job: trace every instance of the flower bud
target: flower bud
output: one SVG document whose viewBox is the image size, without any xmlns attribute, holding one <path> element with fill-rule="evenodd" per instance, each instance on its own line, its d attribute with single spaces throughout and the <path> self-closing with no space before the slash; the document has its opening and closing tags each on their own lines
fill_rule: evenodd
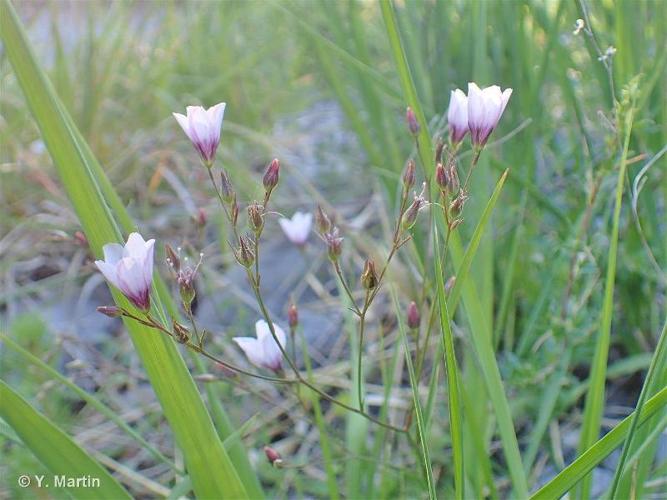
<svg viewBox="0 0 667 500">
<path fill-rule="evenodd" d="M 406 193 L 411 189 L 415 182 L 415 172 L 416 168 L 415 163 L 412 159 L 409 159 L 406 165 L 403 176 L 403 183 L 404 189 Z"/>
<path fill-rule="evenodd" d="M 288 322 L 291 329 L 295 329 L 298 325 L 299 321 L 298 315 L 298 311 L 296 305 L 292 303 L 289 307 L 288 310 Z"/>
<path fill-rule="evenodd" d="M 468 197 L 461 193 L 453 200 L 449 207 L 450 214 L 454 217 L 458 216 L 462 211 L 466 201 Z"/>
<path fill-rule="evenodd" d="M 223 168 L 221 171 L 221 186 L 220 193 L 223 200 L 227 203 L 231 203 L 235 198 L 235 193 L 227 172 Z"/>
<path fill-rule="evenodd" d="M 377 286 L 378 282 L 378 278 L 375 269 L 375 265 L 373 260 L 368 259 L 365 263 L 363 271 L 361 277 L 361 283 L 363 287 L 367 290 L 371 290 Z"/>
<path fill-rule="evenodd" d="M 195 220 L 196 224 L 201 227 L 205 226 L 207 222 L 207 217 L 206 213 L 203 208 L 199 208 L 196 215 Z"/>
<path fill-rule="evenodd" d="M 409 131 L 413 136 L 417 136 L 420 131 L 420 126 L 418 122 L 414 112 L 411 107 L 407 107 L 406 112 L 406 119 Z"/>
<path fill-rule="evenodd" d="M 413 300 L 409 305 L 407 311 L 407 323 L 409 328 L 413 330 L 419 328 L 420 322 L 420 314 L 416 304 Z"/>
<path fill-rule="evenodd" d="M 85 235 L 82 231 L 76 231 L 74 234 L 74 239 L 76 243 L 83 247 L 88 247 L 89 245 L 88 241 Z"/>
<path fill-rule="evenodd" d="M 251 243 L 246 235 L 239 238 L 239 246 L 236 250 L 235 253 L 237 261 L 243 266 L 249 268 L 254 263 L 255 257 L 253 252 L 251 248 Z"/>
<path fill-rule="evenodd" d="M 189 330 L 183 325 L 177 322 L 176 320 L 172 319 L 172 332 L 176 341 L 182 344 L 187 344 L 190 338 Z"/>
<path fill-rule="evenodd" d="M 181 267 L 180 257 L 169 244 L 165 244 L 166 261 L 171 268 L 177 273 L 180 271 Z"/>
<path fill-rule="evenodd" d="M 442 164 L 443 163 L 438 163 L 436 167 L 435 178 L 436 178 L 436 182 L 440 188 L 443 192 L 447 192 L 451 186 L 451 181 L 449 177 L 449 173 Z"/>
<path fill-rule="evenodd" d="M 332 224 L 330 219 L 324 211 L 321 206 L 318 205 L 315 216 L 316 224 L 317 228 L 320 233 L 324 235 L 330 231 Z"/>
<path fill-rule="evenodd" d="M 463 221 L 463 218 L 459 218 L 452 220 L 449 225 L 449 230 L 452 231 L 458 227 Z"/>
<path fill-rule="evenodd" d="M 230 203 L 230 217 L 232 225 L 235 227 L 237 224 L 239 213 L 239 208 L 238 204 L 236 200 L 236 195 L 234 194 L 233 193 L 232 200 Z"/>
<path fill-rule="evenodd" d="M 247 210 L 248 214 L 248 219 L 249 225 L 252 231 L 257 235 L 262 231 L 264 224 L 264 208 L 260 203 L 254 202 L 248 206 Z"/>
<path fill-rule="evenodd" d="M 189 267 L 187 267 L 179 271 L 177 280 L 179 287 L 180 296 L 184 307 L 187 312 L 191 312 L 191 306 L 196 294 L 196 291 L 194 285 L 194 277 L 196 273 L 196 267 L 194 270 Z"/>
<path fill-rule="evenodd" d="M 460 186 L 458 173 L 456 167 L 454 163 L 450 163 L 447 168 L 448 177 L 450 181 L 450 189 L 453 194 L 458 191 Z"/>
<path fill-rule="evenodd" d="M 112 318 L 114 318 L 122 316 L 123 310 L 116 306 L 100 306 L 96 308 L 97 312 L 98 312 Z"/>
<path fill-rule="evenodd" d="M 278 159 L 273 159 L 267 168 L 266 172 L 263 179 L 263 184 L 265 189 L 267 193 L 270 193 L 275 187 L 278 184 L 279 178 L 280 163 Z"/>
<path fill-rule="evenodd" d="M 442 155 L 444 148 L 445 144 L 442 138 L 438 138 L 438 140 L 436 144 L 435 157 L 435 161 L 437 162 L 441 162 L 442 160 Z"/>
<path fill-rule="evenodd" d="M 426 200 L 424 196 L 425 191 L 426 187 L 426 183 L 424 183 L 421 192 L 418 196 L 415 192 L 414 198 L 412 204 L 408 208 L 403 216 L 401 225 L 403 232 L 412 228 L 416 222 L 418 214 L 426 205 Z"/>
<path fill-rule="evenodd" d="M 324 235 L 325 240 L 327 244 L 328 255 L 330 260 L 333 262 L 337 261 L 342 252 L 342 246 L 343 238 L 339 236 L 339 231 L 337 227 L 333 227 L 332 230 Z"/>
<path fill-rule="evenodd" d="M 265 445 L 264 450 L 265 454 L 270 463 L 275 467 L 279 467 L 282 463 L 282 459 L 280 454 L 274 449 Z"/>
</svg>

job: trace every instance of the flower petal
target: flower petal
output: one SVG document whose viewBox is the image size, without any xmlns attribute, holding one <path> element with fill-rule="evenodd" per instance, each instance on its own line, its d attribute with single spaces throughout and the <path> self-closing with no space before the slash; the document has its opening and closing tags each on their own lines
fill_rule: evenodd
<svg viewBox="0 0 667 500">
<path fill-rule="evenodd" d="M 257 339 L 249 337 L 236 337 L 232 339 L 244 352 L 249 361 L 253 364 L 259 367 L 266 367 L 263 349 L 261 344 Z"/>
<path fill-rule="evenodd" d="M 110 243 L 103 246 L 104 259 L 107 263 L 112 264 L 116 264 L 123 256 L 123 246 L 117 243 Z"/>
</svg>

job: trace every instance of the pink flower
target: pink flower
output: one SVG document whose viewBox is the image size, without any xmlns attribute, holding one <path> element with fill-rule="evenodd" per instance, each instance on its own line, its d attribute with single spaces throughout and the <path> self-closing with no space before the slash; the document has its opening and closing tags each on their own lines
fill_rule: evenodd
<svg viewBox="0 0 667 500">
<path fill-rule="evenodd" d="M 279 219 L 279 224 L 289 240 L 296 245 L 301 246 L 305 244 L 308 238 L 312 225 L 312 220 L 313 218 L 311 213 L 306 213 L 296 212 L 291 219 L 285 218 Z"/>
<path fill-rule="evenodd" d="M 150 292 L 153 275 L 153 269 L 154 239 L 145 241 L 139 233 L 134 232 L 130 234 L 124 247 L 116 243 L 108 244 L 103 247 L 104 260 L 96 260 L 95 263 L 107 280 L 124 294 L 135 306 L 144 311 L 148 311 L 150 307 Z"/>
<path fill-rule="evenodd" d="M 187 116 L 177 113 L 172 113 L 200 155 L 205 164 L 210 167 L 214 159 L 216 151 L 220 141 L 221 129 L 226 103 L 220 103 L 206 110 L 200 106 L 189 106 L 186 108 Z"/>
<path fill-rule="evenodd" d="M 469 83 L 467 100 L 468 102 L 468 123 L 471 134 L 472 144 L 479 147 L 485 145 L 488 138 L 497 125 L 507 104 L 512 93 L 512 89 L 510 88 L 501 91 L 500 87 L 496 85 L 481 89 L 474 83 Z"/>
<path fill-rule="evenodd" d="M 249 337 L 236 337 L 232 339 L 244 352 L 250 362 L 254 365 L 276 371 L 280 369 L 282 362 L 282 352 L 272 335 L 267 322 L 263 320 L 258 320 L 255 325 L 256 333 L 257 338 Z M 273 325 L 276 336 L 279 341 L 281 346 L 285 347 L 286 341 L 286 336 L 283 330 L 274 323 Z"/>
<path fill-rule="evenodd" d="M 454 144 L 461 142 L 469 130 L 468 125 L 468 99 L 465 93 L 461 89 L 457 89 L 451 92 L 450 102 L 447 116 L 451 142 Z"/>
</svg>

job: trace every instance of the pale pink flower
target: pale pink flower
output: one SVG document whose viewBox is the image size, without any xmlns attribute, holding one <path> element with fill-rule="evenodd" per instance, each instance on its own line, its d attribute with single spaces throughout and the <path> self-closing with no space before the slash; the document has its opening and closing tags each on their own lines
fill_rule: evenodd
<svg viewBox="0 0 667 500">
<path fill-rule="evenodd" d="M 450 102 L 447 116 L 451 142 L 454 144 L 461 142 L 469 130 L 468 125 L 468 99 L 465 93 L 461 89 L 457 89 L 451 92 Z"/>
<path fill-rule="evenodd" d="M 250 362 L 256 366 L 275 371 L 280 370 L 282 363 L 282 352 L 276 341 L 271 333 L 268 323 L 264 320 L 260 320 L 255 323 L 256 337 L 236 337 L 232 339 L 244 352 Z M 274 323 L 273 325 L 276 336 L 281 345 L 284 349 L 286 342 L 286 336 L 284 331 Z"/>
<path fill-rule="evenodd" d="M 210 166 L 214 159 L 216 151 L 220 141 L 221 129 L 226 103 L 220 103 L 207 110 L 200 106 L 188 106 L 186 109 L 187 116 L 177 113 L 172 113 L 200 155 L 205 164 Z"/>
<path fill-rule="evenodd" d="M 500 87 L 496 85 L 480 89 L 476 84 L 472 82 L 468 84 L 468 124 L 470 131 L 473 144 L 479 147 L 485 145 L 491 133 L 496 127 L 512 93 L 512 89 L 510 88 L 501 91 Z"/>
<path fill-rule="evenodd" d="M 96 260 L 95 263 L 107 280 L 118 289 L 139 309 L 146 311 L 150 309 L 150 296 L 153 274 L 154 239 L 145 241 L 139 233 L 134 232 L 129 235 L 127 242 L 124 246 L 116 243 L 108 244 L 103 247 L 104 260 Z"/>
<path fill-rule="evenodd" d="M 313 218 L 311 213 L 296 212 L 291 219 L 285 218 L 279 219 L 279 224 L 289 240 L 296 245 L 301 246 L 305 244 L 308 238 L 312 225 Z"/>
</svg>

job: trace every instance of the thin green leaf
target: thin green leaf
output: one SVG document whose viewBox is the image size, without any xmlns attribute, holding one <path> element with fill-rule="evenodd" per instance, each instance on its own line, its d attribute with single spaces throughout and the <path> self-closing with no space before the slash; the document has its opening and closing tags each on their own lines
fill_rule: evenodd
<svg viewBox="0 0 667 500">
<path fill-rule="evenodd" d="M 655 383 L 662 384 L 664 377 L 664 370 L 661 369 L 664 365 L 667 355 L 667 320 L 664 325 L 655 351 L 639 396 L 629 432 L 624 444 L 621 455 L 615 473 L 611 490 L 610 498 L 614 499 L 618 490 L 620 480 L 625 470 L 625 466 L 633 441 L 645 400 L 653 390 Z M 657 376 L 659 380 L 655 380 Z"/>
<path fill-rule="evenodd" d="M 624 184 L 626 175 L 627 161 L 634 112 L 630 110 L 626 116 L 624 125 L 625 135 L 616 186 L 612 233 L 610 237 L 610 242 L 600 331 L 598 335 L 590 372 L 590 384 L 586 397 L 583 421 L 578 451 L 581 453 L 590 447 L 597 439 L 599 434 L 605 398 L 605 386 L 608 354 L 610 342 L 614 300 L 614 294 L 622 201 Z M 590 495 L 591 477 L 586 477 L 582 483 L 579 493 L 579 498 L 586 500 Z"/>
<path fill-rule="evenodd" d="M 440 322 L 442 334 L 442 342 L 444 353 L 444 360 L 447 374 L 449 409 L 450 429 L 454 467 L 454 483 L 455 497 L 459 500 L 464 499 L 464 464 L 461 407 L 459 390 L 460 386 L 458 374 L 458 369 L 450 320 L 450 314 L 448 308 L 444 281 L 439 238 L 436 227 L 434 225 L 434 244 L 436 268 L 436 290 L 440 314 Z"/>
<path fill-rule="evenodd" d="M 402 316 L 399 312 L 401 310 L 395 289 L 392 287 L 391 292 L 398 322 L 399 333 L 404 346 L 405 356 L 412 392 L 419 440 L 422 453 L 421 456 L 428 486 L 429 498 L 433 500 L 437 498 L 434 481 L 429 450 L 427 442 L 426 431 L 421 403 L 419 399 L 419 386 L 415 374 L 412 361 L 411 353 L 406 334 Z"/>
<path fill-rule="evenodd" d="M 602 438 L 595 443 L 555 477 L 531 496 L 530 500 L 550 500 L 562 497 L 597 465 L 605 459 L 614 449 L 620 445 L 629 433 L 635 413 L 633 412 Z M 651 397 L 641 409 L 638 426 L 640 426 L 667 404 L 667 386 Z"/>
<path fill-rule="evenodd" d="M 91 498 L 117 500 L 123 498 L 132 498 L 108 471 L 79 446 L 65 433 L 32 407 L 28 402 L 10 388 L 4 381 L 0 380 L 0 415 L 18 435 L 23 442 L 52 473 L 54 481 L 56 477 L 70 478 L 85 477 L 99 480 L 99 486 L 88 488 L 68 487 L 65 482 L 64 488 L 75 498 Z M 45 478 L 45 485 L 59 487 L 54 483 L 47 482 L 51 478 Z"/>
</svg>

